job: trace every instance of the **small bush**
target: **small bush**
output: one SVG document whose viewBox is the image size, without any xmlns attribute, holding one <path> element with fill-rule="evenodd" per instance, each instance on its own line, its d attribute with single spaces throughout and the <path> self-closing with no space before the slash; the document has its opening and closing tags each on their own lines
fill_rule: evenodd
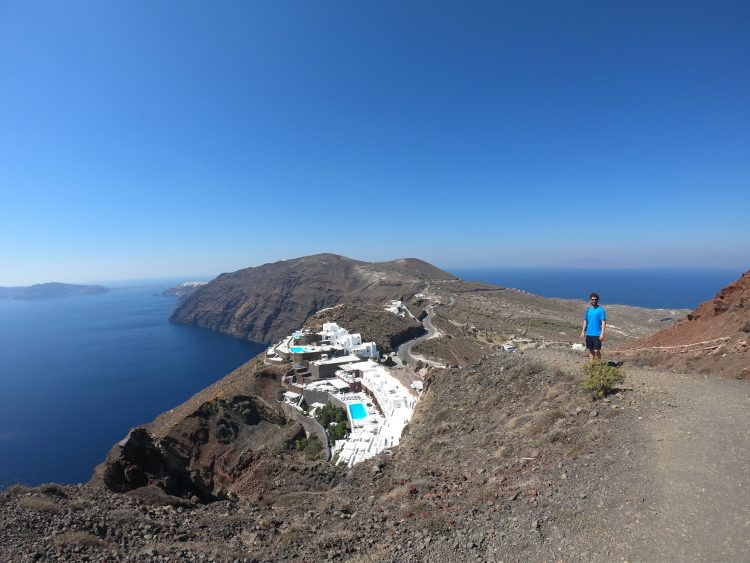
<svg viewBox="0 0 750 563">
<path fill-rule="evenodd" d="M 8 497 L 15 496 L 20 496 L 27 493 L 31 490 L 30 487 L 20 483 L 15 484 L 11 485 L 4 490 L 4 492 Z"/>
<path fill-rule="evenodd" d="M 320 459 L 320 455 L 322 451 L 323 447 L 320 441 L 315 435 L 310 438 L 303 438 L 296 441 L 296 449 L 304 454 L 305 458 L 309 461 Z"/>
<path fill-rule="evenodd" d="M 591 393 L 595 399 L 600 399 L 615 391 L 617 385 L 624 381 L 624 375 L 621 368 L 611 366 L 603 362 L 596 362 L 592 363 L 584 364 L 583 369 L 585 377 L 581 384 L 582 389 Z"/>
<path fill-rule="evenodd" d="M 66 493 L 64 489 L 61 485 L 54 483 L 49 483 L 38 486 L 38 489 L 40 492 L 49 496 L 61 498 L 68 498 Z"/>
<path fill-rule="evenodd" d="M 322 445 L 320 441 L 316 438 L 308 441 L 308 445 L 304 448 L 304 452 L 306 459 L 311 461 L 319 459 L 322 449 Z"/>
<path fill-rule="evenodd" d="M 564 416 L 562 412 L 558 409 L 554 409 L 542 412 L 535 416 L 535 417 L 529 428 L 529 432 L 532 434 L 540 434 L 548 432 L 552 427 L 556 421 Z"/>
<path fill-rule="evenodd" d="M 61 507 L 54 501 L 48 497 L 42 497 L 33 496 L 29 497 L 24 497 L 19 500 L 18 505 L 26 509 L 29 509 L 37 512 L 48 513 L 58 513 L 62 512 Z"/>
<path fill-rule="evenodd" d="M 68 545 L 92 547 L 103 546 L 104 542 L 90 533 L 82 531 L 68 531 L 54 537 L 53 541 L 57 545 Z"/>
</svg>

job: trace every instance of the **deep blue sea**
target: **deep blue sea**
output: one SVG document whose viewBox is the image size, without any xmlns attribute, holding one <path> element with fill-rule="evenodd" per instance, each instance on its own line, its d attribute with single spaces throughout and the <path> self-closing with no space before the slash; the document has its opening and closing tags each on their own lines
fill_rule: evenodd
<svg viewBox="0 0 750 563">
<path fill-rule="evenodd" d="M 161 296 L 161 291 L 177 282 L 163 281 L 142 286 L 117 289 L 105 294 L 38 301 L 0 300 L 0 488 L 18 482 L 34 485 L 50 481 L 72 483 L 88 481 L 95 465 L 101 462 L 112 445 L 126 435 L 130 428 L 150 421 L 161 413 L 179 404 L 259 353 L 265 346 L 203 329 L 168 323 L 168 318 L 176 303 L 176 297 Z"/>
<path fill-rule="evenodd" d="M 587 300 L 591 292 L 599 293 L 602 305 L 611 304 L 621 304 L 653 308 L 683 308 L 692 309 L 701 303 L 713 297 L 725 286 L 740 277 L 744 270 L 738 269 L 591 269 L 566 268 L 456 268 L 446 270 L 465 281 L 476 281 L 524 290 L 541 296 Z"/>
</svg>

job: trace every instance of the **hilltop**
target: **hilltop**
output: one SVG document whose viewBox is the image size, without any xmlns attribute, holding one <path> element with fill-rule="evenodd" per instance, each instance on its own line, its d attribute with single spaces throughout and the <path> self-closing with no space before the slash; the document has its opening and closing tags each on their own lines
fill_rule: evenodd
<svg viewBox="0 0 750 563">
<path fill-rule="evenodd" d="M 220 331 L 240 338 L 263 342 L 274 341 L 302 326 L 308 318 L 319 310 L 341 304 L 377 303 L 390 299 L 405 299 L 423 290 L 430 280 L 454 280 L 454 276 L 420 260 L 412 258 L 376 263 L 363 262 L 332 254 L 319 254 L 311 256 L 267 264 L 220 275 L 214 280 L 196 290 L 178 305 L 170 320 Z"/>
</svg>

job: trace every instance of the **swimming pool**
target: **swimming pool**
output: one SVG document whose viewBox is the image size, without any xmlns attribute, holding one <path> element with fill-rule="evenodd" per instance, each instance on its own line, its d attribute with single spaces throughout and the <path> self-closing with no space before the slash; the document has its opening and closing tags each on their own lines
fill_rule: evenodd
<svg viewBox="0 0 750 563">
<path fill-rule="evenodd" d="M 305 347 L 298 346 L 294 346 L 290 348 L 290 349 L 292 353 L 303 353 L 306 351 Z"/>
<path fill-rule="evenodd" d="M 367 417 L 367 413 L 363 404 L 361 403 L 353 403 L 348 406 L 349 410 L 352 420 L 359 420 L 363 419 Z"/>
</svg>

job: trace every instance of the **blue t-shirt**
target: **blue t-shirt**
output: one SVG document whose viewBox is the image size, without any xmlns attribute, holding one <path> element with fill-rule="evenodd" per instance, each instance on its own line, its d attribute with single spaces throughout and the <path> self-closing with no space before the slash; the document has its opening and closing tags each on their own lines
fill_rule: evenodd
<svg viewBox="0 0 750 563">
<path fill-rule="evenodd" d="M 585 334 L 588 336 L 600 336 L 602 331 L 602 321 L 606 321 L 606 311 L 600 306 L 596 307 L 596 308 L 589 306 L 584 316 L 586 323 L 586 330 Z"/>
</svg>

